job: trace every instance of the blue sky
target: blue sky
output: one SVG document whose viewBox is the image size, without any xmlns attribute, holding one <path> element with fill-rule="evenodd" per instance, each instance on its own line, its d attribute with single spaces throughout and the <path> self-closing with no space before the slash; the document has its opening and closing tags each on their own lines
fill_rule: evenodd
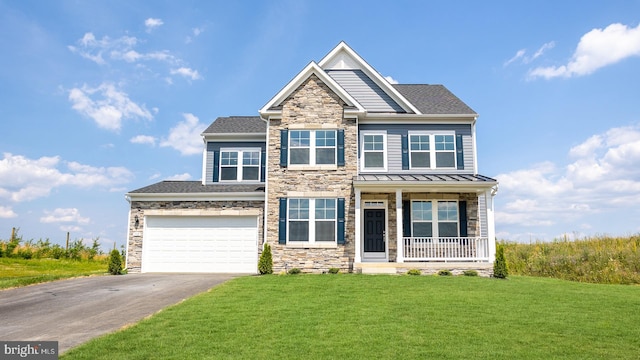
<svg viewBox="0 0 640 360">
<path fill-rule="evenodd" d="M 311 60 L 318 61 L 343 39 L 379 72 L 400 83 L 443 84 L 480 114 L 477 125 L 479 173 L 499 179 L 500 189 L 496 201 L 496 229 L 499 238 L 517 241 L 546 240 L 603 234 L 622 235 L 640 233 L 640 39 L 640 1 L 488 1 L 191 1 L 0 1 L 0 239 L 7 239 L 16 226 L 26 239 L 48 238 L 62 244 L 68 230 L 72 239 L 98 237 L 105 248 L 125 244 L 128 206 L 124 193 L 166 179 L 200 180 L 202 142 L 198 134 L 218 116 L 253 115 Z"/>
</svg>

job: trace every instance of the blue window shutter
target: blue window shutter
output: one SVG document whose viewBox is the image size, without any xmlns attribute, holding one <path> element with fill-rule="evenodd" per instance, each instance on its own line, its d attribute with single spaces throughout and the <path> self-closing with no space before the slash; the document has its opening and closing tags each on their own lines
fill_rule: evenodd
<svg viewBox="0 0 640 360">
<path fill-rule="evenodd" d="M 279 198 L 279 244 L 286 244 L 287 221 L 287 198 Z"/>
<path fill-rule="evenodd" d="M 402 202 L 403 227 L 403 236 L 406 237 L 410 237 L 411 235 L 411 216 L 410 201 L 406 200 Z"/>
<path fill-rule="evenodd" d="M 457 133 L 456 138 L 456 147 L 457 165 L 457 169 L 459 170 L 463 170 L 464 168 L 464 163 L 463 144 L 462 135 Z"/>
<path fill-rule="evenodd" d="M 339 129 L 337 132 L 337 166 L 345 166 L 344 142 L 344 129 Z"/>
<path fill-rule="evenodd" d="M 467 227 L 467 202 L 465 201 L 459 201 L 459 217 L 460 237 L 466 237 L 468 236 Z"/>
<path fill-rule="evenodd" d="M 261 164 L 260 181 L 263 182 L 265 181 L 266 177 L 266 151 L 263 149 L 261 152 Z"/>
<path fill-rule="evenodd" d="M 337 244 L 345 244 L 345 198 L 338 198 L 337 201 Z"/>
<path fill-rule="evenodd" d="M 408 170 L 409 168 L 409 163 L 408 142 L 408 135 L 406 134 L 402 134 L 401 136 L 402 152 L 402 169 L 404 170 Z"/>
<path fill-rule="evenodd" d="M 213 153 L 213 182 L 219 182 L 219 169 L 220 155 L 220 151 L 218 150 L 214 150 Z"/>
<path fill-rule="evenodd" d="M 286 167 L 288 163 L 288 130 L 286 129 L 282 129 L 281 131 L 280 148 L 280 166 Z"/>
</svg>

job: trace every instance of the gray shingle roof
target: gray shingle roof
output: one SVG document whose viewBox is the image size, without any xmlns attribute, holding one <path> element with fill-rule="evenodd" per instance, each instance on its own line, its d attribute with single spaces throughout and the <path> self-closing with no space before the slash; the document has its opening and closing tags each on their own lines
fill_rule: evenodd
<svg viewBox="0 0 640 360">
<path fill-rule="evenodd" d="M 171 181 L 167 180 L 131 191 L 132 194 L 178 194 L 201 193 L 231 193 L 254 192 L 264 192 L 265 188 L 263 184 L 251 184 L 253 185 L 244 184 L 240 185 L 236 184 L 217 184 L 203 185 L 201 181 Z"/>
<path fill-rule="evenodd" d="M 442 85 L 414 84 L 393 84 L 394 88 L 424 114 L 476 114 L 476 112 L 468 106 L 446 88 Z"/>
<path fill-rule="evenodd" d="M 215 134 L 238 133 L 266 133 L 266 122 L 262 120 L 259 116 L 232 116 L 228 117 L 218 117 L 202 134 Z"/>
</svg>

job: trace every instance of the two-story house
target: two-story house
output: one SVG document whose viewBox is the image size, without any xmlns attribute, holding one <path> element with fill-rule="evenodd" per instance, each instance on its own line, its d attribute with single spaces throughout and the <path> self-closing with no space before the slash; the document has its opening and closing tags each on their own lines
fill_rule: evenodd
<svg viewBox="0 0 640 360">
<path fill-rule="evenodd" d="M 491 274 L 495 253 L 495 233 L 493 213 L 493 198 L 497 190 L 497 180 L 478 174 L 475 129 L 478 115 L 442 85 L 410 84 L 391 84 L 347 45 L 343 41 L 319 62 L 311 62 L 288 83 L 254 116 L 220 117 L 203 132 L 204 148 L 201 181 L 164 181 L 127 193 L 130 204 L 127 267 L 132 272 L 223 272 L 256 273 L 258 257 L 266 242 L 272 247 L 274 272 L 297 268 L 305 272 L 324 272 L 337 267 L 344 272 L 402 273 L 414 267 L 429 273 L 444 269 L 454 270 L 475 269 L 484 274 Z"/>
</svg>

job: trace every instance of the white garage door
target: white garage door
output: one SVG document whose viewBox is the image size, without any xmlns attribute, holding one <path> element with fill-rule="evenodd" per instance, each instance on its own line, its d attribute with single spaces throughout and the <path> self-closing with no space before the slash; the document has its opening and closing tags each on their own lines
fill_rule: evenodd
<svg viewBox="0 0 640 360">
<path fill-rule="evenodd" d="M 258 221 L 256 216 L 146 216 L 145 221 L 145 227 L 143 239 L 142 272 L 210 272 L 233 273 L 257 273 L 257 259 Z"/>
</svg>

